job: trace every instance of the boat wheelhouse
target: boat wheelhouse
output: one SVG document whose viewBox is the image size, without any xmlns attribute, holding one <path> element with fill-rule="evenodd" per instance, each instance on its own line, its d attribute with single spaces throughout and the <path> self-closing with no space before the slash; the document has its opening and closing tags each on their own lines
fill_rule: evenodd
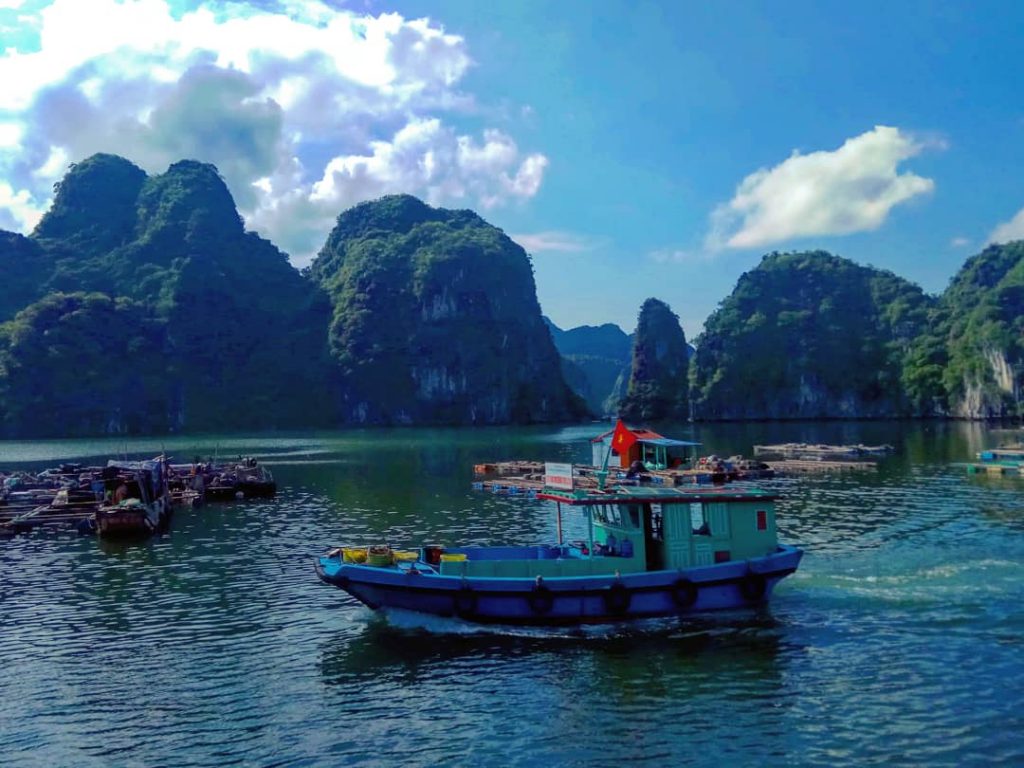
<svg viewBox="0 0 1024 768">
<path fill-rule="evenodd" d="M 553 545 L 478 547 L 423 547 L 417 551 L 395 553 L 385 548 L 335 548 L 314 563 L 319 577 L 374 609 L 399 608 L 479 622 L 518 624 L 577 624 L 685 614 L 756 606 L 769 598 L 776 583 L 796 570 L 803 551 L 777 542 L 774 494 L 753 490 L 621 487 L 600 491 L 544 491 L 539 497 L 557 505 L 558 541 Z M 562 542 L 562 507 L 579 508 L 585 516 L 587 539 L 570 543 Z"/>
</svg>

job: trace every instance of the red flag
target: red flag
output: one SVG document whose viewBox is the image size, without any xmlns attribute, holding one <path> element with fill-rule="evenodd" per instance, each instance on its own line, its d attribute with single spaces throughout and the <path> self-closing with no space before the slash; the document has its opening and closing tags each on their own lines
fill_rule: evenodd
<svg viewBox="0 0 1024 768">
<path fill-rule="evenodd" d="M 612 440 L 612 448 L 621 455 L 625 453 L 639 438 L 620 420 L 617 421 Z"/>
</svg>

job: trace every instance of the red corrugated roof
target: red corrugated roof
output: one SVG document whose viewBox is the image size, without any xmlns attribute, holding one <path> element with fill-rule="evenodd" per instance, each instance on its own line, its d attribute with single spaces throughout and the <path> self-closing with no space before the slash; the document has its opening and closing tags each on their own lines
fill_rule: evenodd
<svg viewBox="0 0 1024 768">
<path fill-rule="evenodd" d="M 637 428 L 627 427 L 627 429 L 638 437 L 638 439 L 663 439 L 664 436 L 650 430 L 642 428 Z M 600 442 L 608 436 L 614 433 L 614 429 L 607 431 L 592 439 L 591 442 L 594 443 Z"/>
</svg>

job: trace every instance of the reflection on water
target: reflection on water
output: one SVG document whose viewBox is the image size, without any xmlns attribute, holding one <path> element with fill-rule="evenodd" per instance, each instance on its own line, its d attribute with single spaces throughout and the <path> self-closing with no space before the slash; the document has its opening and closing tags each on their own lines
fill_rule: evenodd
<svg viewBox="0 0 1024 768">
<path fill-rule="evenodd" d="M 177 437 L 162 439 L 0 443 L 0 466 L 38 468 L 63 460 L 98 461 L 125 449 L 134 458 L 167 451 L 180 457 L 256 455 L 272 466 L 280 488 L 279 499 L 213 505 L 176 514 L 170 534 L 139 544 L 109 543 L 69 533 L 35 532 L 0 544 L 0 748 L 5 765 L 74 764 L 315 765 L 353 763 L 528 765 L 867 763 L 958 764 L 1024 761 L 1021 731 L 1024 613 L 1018 608 L 1024 556 L 1024 479 L 968 476 L 958 463 L 997 441 L 982 425 L 877 423 L 680 425 L 664 433 L 702 441 L 710 454 L 750 453 L 752 444 L 787 441 L 892 443 L 897 451 L 874 471 L 778 479 L 781 537 L 808 549 L 800 571 L 780 585 L 767 612 L 570 630 L 499 629 L 399 613 L 379 617 L 314 578 L 311 558 L 330 545 L 386 540 L 399 547 L 429 540 L 455 544 L 545 541 L 554 538 L 554 518 L 543 502 L 471 492 L 473 463 L 520 457 L 587 462 L 590 437 L 605 425 L 464 430 L 395 430 L 297 435 Z M 568 536 L 582 536 L 583 518 L 568 514 Z"/>
</svg>

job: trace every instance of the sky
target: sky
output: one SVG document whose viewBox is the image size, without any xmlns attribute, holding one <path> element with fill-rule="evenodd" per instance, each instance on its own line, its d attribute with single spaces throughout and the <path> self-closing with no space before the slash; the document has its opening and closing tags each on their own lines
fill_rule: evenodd
<svg viewBox="0 0 1024 768">
<path fill-rule="evenodd" d="M 391 192 L 414 194 L 436 206 L 473 209 L 523 246 L 533 259 L 541 308 L 561 328 L 612 322 L 631 332 L 641 303 L 652 295 L 670 304 L 691 340 L 741 276 L 770 251 L 822 249 L 904 276 L 932 294 L 941 292 L 966 258 L 990 244 L 1024 237 L 1024 58 L 1019 51 L 1024 2 L 866 2 L 688 2 L 409 0 L 199 2 L 182 0 L 0 0 L 0 228 L 29 233 L 51 202 L 52 188 L 71 164 L 99 151 L 120 154 L 152 174 L 185 157 L 217 165 L 249 227 L 272 240 L 301 268 L 316 255 L 341 210 Z"/>
</svg>

